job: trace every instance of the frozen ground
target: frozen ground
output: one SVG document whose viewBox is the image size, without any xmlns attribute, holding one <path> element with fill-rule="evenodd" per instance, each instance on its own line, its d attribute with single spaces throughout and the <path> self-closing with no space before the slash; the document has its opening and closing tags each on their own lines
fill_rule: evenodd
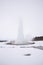
<svg viewBox="0 0 43 65">
<path fill-rule="evenodd" d="M 31 47 L 32 46 L 41 46 L 39 45 L 43 46 L 43 41 L 39 42 L 34 42 L 37 43 L 33 45 L 23 46 L 26 48 L 20 48 L 22 46 L 16 46 L 10 45 L 12 46 L 8 45 L 7 46 L 5 45 L 0 45 L 0 65 L 43 65 L 43 50 L 38 49 L 34 48 L 32 48 Z M 25 56 L 25 54 L 30 54 L 30 56 Z M 28 47 L 29 47 L 31 48 L 27 48 Z"/>
</svg>

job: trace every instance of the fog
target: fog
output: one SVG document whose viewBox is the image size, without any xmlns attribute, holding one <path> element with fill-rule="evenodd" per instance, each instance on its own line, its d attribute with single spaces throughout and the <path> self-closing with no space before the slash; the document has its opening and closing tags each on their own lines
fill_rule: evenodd
<svg viewBox="0 0 43 65">
<path fill-rule="evenodd" d="M 23 30 L 24 36 L 29 35 L 35 36 L 42 35 L 43 35 L 43 0 L 0 0 L 0 39 L 16 39 L 18 34 L 18 30 L 20 19 L 22 20 L 23 24 Z"/>
</svg>

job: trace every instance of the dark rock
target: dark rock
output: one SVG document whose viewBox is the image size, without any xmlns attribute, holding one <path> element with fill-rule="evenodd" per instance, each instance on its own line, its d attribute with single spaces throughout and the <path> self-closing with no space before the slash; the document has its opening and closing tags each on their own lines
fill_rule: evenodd
<svg viewBox="0 0 43 65">
<path fill-rule="evenodd" d="M 31 54 L 24 54 L 24 56 L 31 56 Z"/>
</svg>

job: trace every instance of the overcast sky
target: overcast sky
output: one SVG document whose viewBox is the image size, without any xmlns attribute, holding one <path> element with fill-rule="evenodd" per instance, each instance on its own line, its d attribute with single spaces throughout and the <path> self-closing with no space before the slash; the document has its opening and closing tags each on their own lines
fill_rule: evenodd
<svg viewBox="0 0 43 65">
<path fill-rule="evenodd" d="M 29 35 L 38 36 L 39 35 L 43 35 L 43 0 L 0 0 L 0 39 L 16 39 L 18 34 L 18 28 L 20 20 L 21 19 L 23 23 L 23 30 L 24 36 Z"/>
</svg>

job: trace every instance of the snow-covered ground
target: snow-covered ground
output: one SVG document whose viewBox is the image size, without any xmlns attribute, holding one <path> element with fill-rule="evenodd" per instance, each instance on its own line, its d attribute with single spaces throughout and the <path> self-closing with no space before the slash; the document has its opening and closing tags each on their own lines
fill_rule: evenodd
<svg viewBox="0 0 43 65">
<path fill-rule="evenodd" d="M 21 46 L 7 45 L 0 45 L 0 65 L 43 65 L 43 50 L 38 49 L 34 48 L 20 48 Z M 43 46 L 43 41 L 39 42 L 34 42 L 37 44 L 32 45 L 28 45 L 26 46 L 25 44 L 25 47 L 36 46 L 34 45 L 39 46 L 41 46 L 39 45 Z M 32 54 L 30 56 L 26 56 L 23 54 Z"/>
</svg>

